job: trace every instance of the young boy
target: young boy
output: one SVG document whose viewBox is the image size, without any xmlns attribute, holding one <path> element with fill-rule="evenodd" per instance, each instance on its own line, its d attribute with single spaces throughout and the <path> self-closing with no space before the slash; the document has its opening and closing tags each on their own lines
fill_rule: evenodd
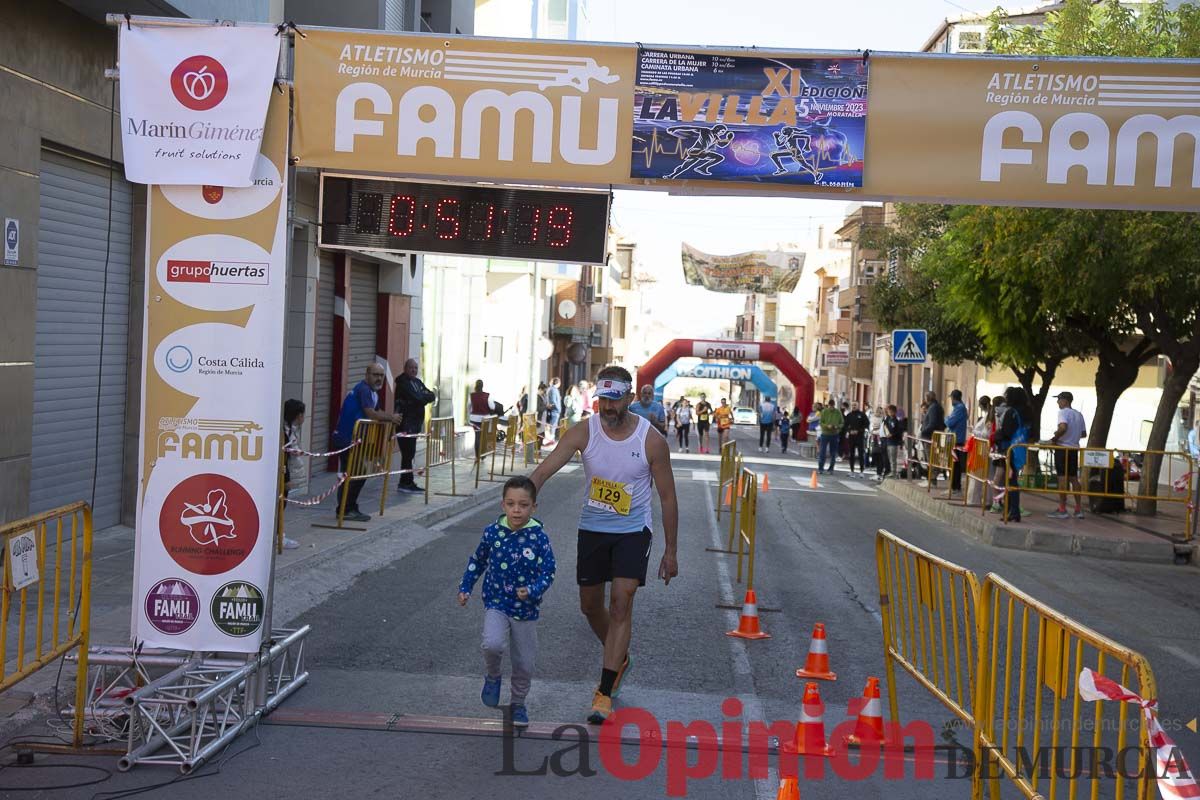
<svg viewBox="0 0 1200 800">
<path fill-rule="evenodd" d="M 786 411 L 781 408 L 777 408 L 777 421 L 781 446 L 781 452 L 785 455 L 788 451 L 788 441 L 790 437 L 790 433 L 791 421 Z"/>
<path fill-rule="evenodd" d="M 470 559 L 460 584 L 458 599 L 461 606 L 466 606 L 476 581 L 486 571 L 483 589 L 485 611 L 482 642 L 486 672 L 481 698 L 486 707 L 499 706 L 502 680 L 501 662 L 507 643 L 511 644 L 512 667 L 510 713 L 513 727 L 526 728 L 529 723 L 525 700 L 529 690 L 537 653 L 536 622 L 542 597 L 552 584 L 556 566 L 551 544 L 540 523 L 532 517 L 536 507 L 536 487 L 528 477 L 518 476 L 507 480 L 502 493 L 503 515 L 485 530 L 475 553 Z"/>
</svg>

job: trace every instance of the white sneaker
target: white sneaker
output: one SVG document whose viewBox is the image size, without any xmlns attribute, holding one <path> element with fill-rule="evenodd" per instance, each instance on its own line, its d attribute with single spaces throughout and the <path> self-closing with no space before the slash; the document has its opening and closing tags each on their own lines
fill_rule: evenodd
<svg viewBox="0 0 1200 800">
<path fill-rule="evenodd" d="M 290 538 L 290 537 L 284 536 L 283 546 L 285 550 L 291 550 L 300 548 L 300 543 L 296 540 Z"/>
</svg>

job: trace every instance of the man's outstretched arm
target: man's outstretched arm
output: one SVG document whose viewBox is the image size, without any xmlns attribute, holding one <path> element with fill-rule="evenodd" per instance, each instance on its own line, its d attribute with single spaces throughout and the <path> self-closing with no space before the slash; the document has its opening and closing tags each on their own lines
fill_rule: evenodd
<svg viewBox="0 0 1200 800">
<path fill-rule="evenodd" d="M 529 476 L 539 491 L 547 480 L 572 459 L 576 452 L 580 452 L 586 447 L 587 439 L 587 423 L 575 425 L 568 429 L 550 454 Z"/>
</svg>

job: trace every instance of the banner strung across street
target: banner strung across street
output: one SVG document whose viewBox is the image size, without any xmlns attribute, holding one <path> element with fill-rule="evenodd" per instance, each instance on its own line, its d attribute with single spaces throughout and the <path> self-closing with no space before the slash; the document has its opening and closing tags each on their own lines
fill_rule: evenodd
<svg viewBox="0 0 1200 800">
<path fill-rule="evenodd" d="M 126 178 L 142 184 L 250 187 L 278 63 L 280 38 L 270 26 L 229 27 L 225 26 L 149 27 L 121 25 L 119 37 L 121 128 Z"/>
<path fill-rule="evenodd" d="M 683 242 L 681 256 L 686 282 L 690 285 L 699 285 L 711 291 L 731 293 L 764 293 L 769 294 L 794 291 L 801 276 L 805 255 L 801 252 L 771 251 L 755 251 L 726 256 L 712 255 L 697 250 Z"/>
<path fill-rule="evenodd" d="M 492 40 L 467 37 L 436 37 L 350 31 L 311 30 L 295 42 L 296 139 L 293 151 L 300 165 L 429 176 L 610 183 L 613 175 L 628 176 L 628 149 L 634 69 L 634 48 L 561 42 Z"/>
<path fill-rule="evenodd" d="M 752 57 L 705 52 L 641 50 L 638 58 L 631 177 L 649 179 L 735 181 L 810 186 L 862 187 L 867 110 L 867 60 L 859 58 L 792 58 Z"/>
<path fill-rule="evenodd" d="M 146 300 L 132 634 L 137 642 L 178 649 L 254 652 L 260 644 L 267 600 L 277 493 L 285 297 L 288 97 L 272 91 L 262 153 L 257 158 L 253 188 L 150 186 L 148 209 Z"/>
</svg>

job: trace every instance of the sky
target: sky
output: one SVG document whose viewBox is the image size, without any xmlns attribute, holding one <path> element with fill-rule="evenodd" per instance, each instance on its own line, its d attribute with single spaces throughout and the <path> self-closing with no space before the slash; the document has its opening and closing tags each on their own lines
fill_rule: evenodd
<svg viewBox="0 0 1200 800">
<path fill-rule="evenodd" d="M 829 3 L 810 0 L 721 0 L 589 0 L 588 40 L 701 46 L 776 47 L 801 50 L 918 50 L 944 19 L 970 11 L 987 11 L 996 5 L 995 0 L 974 5 L 972 0 L 844 0 Z M 617 191 L 612 215 L 623 237 L 637 242 L 641 268 L 657 277 L 651 305 L 657 309 L 671 308 L 671 315 L 659 318 L 682 336 L 711 336 L 732 325 L 744 306 L 744 296 L 714 293 L 684 284 L 679 255 L 681 240 L 714 255 L 769 248 L 786 243 L 815 246 L 818 225 L 831 232 L 841 225 L 848 202 L 749 197 L 741 198 L 683 197 L 648 191 Z"/>
</svg>

